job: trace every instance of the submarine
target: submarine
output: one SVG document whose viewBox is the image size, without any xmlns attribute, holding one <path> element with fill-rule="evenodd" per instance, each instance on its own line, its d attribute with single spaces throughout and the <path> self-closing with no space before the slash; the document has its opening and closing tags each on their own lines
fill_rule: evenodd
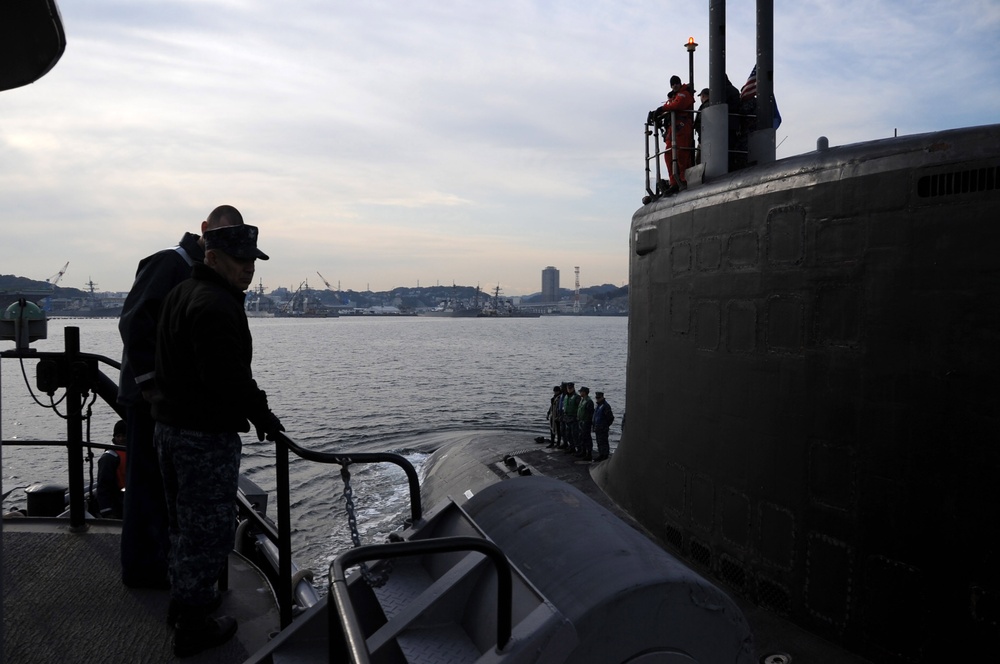
<svg viewBox="0 0 1000 664">
<path fill-rule="evenodd" d="M 240 609 L 268 600 L 261 621 L 245 620 L 247 640 L 212 660 L 268 664 L 291 661 L 374 662 L 446 661 L 677 664 L 696 662 L 934 662 L 954 657 L 983 658 L 997 641 L 997 419 L 1000 288 L 996 259 L 1000 125 L 950 130 L 835 147 L 820 139 L 814 152 L 776 160 L 771 116 L 770 2 L 761 1 L 758 43 L 758 129 L 750 137 L 746 168 L 730 172 L 727 104 L 714 102 L 704 113 L 704 163 L 687 172 L 688 189 L 667 197 L 658 190 L 633 215 L 629 231 L 628 425 L 610 459 L 586 466 L 509 433 L 481 431 L 439 449 L 427 461 L 421 487 L 410 468 L 411 517 L 387 544 L 356 546 L 332 560 L 323 599 L 292 602 L 287 453 L 348 467 L 363 457 L 302 451 L 285 433 L 278 436 L 278 501 L 277 581 L 253 577 L 246 602 L 233 590 L 226 601 Z M 711 88 L 725 87 L 725 3 L 711 0 Z M 123 640 L 163 639 L 169 628 L 152 612 L 136 631 L 109 634 L 100 624 L 100 645 L 120 654 Z M 50 49 L 5 88 L 25 84 L 49 70 L 65 47 L 60 25 Z M 87 630 L 74 630 L 68 646 L 56 640 L 55 624 L 44 635 L 64 653 L 80 654 Z M 78 545 L 95 537 L 71 537 L 64 524 L 48 525 Z M 27 562 L 27 557 L 4 559 L 5 575 Z M 265 509 L 265 496 L 254 495 L 248 512 Z M 59 377 L 71 383 L 90 372 L 75 370 Z M 246 557 L 233 555 L 234 583 Z M 17 534 L 0 525 L 6 548 Z M 17 605 L 10 614 L 33 619 Z M 112 526 L 94 523 L 92 536 Z"/>
<path fill-rule="evenodd" d="M 589 469 L 591 478 L 609 500 L 680 561 L 737 600 L 754 634 L 754 657 L 767 662 L 820 661 L 932 662 L 989 652 L 998 639 L 997 575 L 999 439 L 1000 247 L 1000 125 L 955 129 L 833 147 L 821 136 L 813 152 L 776 160 L 773 114 L 773 3 L 757 2 L 757 114 L 743 168 L 730 171 L 729 107 L 714 97 L 702 115 L 702 163 L 686 171 L 688 188 L 669 196 L 659 178 L 660 149 L 647 145 L 647 197 L 631 218 L 629 251 L 628 424 L 613 456 Z M 433 498 L 455 490 L 458 476 L 481 483 L 492 459 L 479 442 L 432 457 L 427 485 Z M 710 90 L 725 90 L 725 2 L 710 2 Z M 541 453 L 530 451 L 514 456 L 529 469 Z M 656 162 L 655 189 L 648 176 Z M 647 141 L 657 133 L 647 122 Z"/>
</svg>

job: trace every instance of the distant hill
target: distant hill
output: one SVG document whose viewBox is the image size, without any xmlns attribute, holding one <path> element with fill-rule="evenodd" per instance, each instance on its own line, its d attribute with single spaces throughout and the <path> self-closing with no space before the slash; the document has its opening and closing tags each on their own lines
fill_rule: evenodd
<svg viewBox="0 0 1000 664">
<path fill-rule="evenodd" d="M 85 291 L 74 288 L 65 288 L 57 286 L 53 289 L 47 281 L 39 281 L 13 275 L 0 275 L 0 300 L 4 308 L 22 295 L 33 301 L 49 295 L 54 297 L 71 298 L 82 298 L 89 294 Z"/>
<path fill-rule="evenodd" d="M 593 299 L 602 300 L 620 296 L 628 294 L 628 286 L 619 287 L 612 284 L 603 284 L 598 286 L 581 287 L 580 292 L 582 296 L 588 296 Z M 529 303 L 542 302 L 542 295 L 539 291 L 530 295 L 522 297 L 522 301 Z M 563 288 L 559 288 L 559 295 L 560 299 L 573 297 L 574 293 L 574 289 Z M 618 295 L 611 296 L 612 293 L 617 293 Z"/>
</svg>

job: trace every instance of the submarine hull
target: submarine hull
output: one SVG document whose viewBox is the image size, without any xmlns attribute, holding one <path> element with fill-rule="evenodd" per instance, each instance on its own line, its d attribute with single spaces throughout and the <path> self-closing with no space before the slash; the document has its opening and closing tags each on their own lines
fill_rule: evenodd
<svg viewBox="0 0 1000 664">
<path fill-rule="evenodd" d="M 593 475 L 609 496 L 684 559 L 738 596 L 878 661 L 927 661 L 958 652 L 972 652 L 997 638 L 996 557 L 1000 423 L 996 410 L 1000 361 L 1000 185 L 1000 125 L 864 143 L 816 152 L 739 172 L 636 211 L 631 226 L 628 422 L 616 454 Z"/>
</svg>

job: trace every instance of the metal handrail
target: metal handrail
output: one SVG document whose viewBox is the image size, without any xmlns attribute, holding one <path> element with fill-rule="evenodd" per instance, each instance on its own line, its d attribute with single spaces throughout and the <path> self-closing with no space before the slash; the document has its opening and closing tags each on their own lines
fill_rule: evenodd
<svg viewBox="0 0 1000 664">
<path fill-rule="evenodd" d="M 346 569 L 353 565 L 372 560 L 394 558 L 433 553 L 443 553 L 459 551 L 477 551 L 487 556 L 493 564 L 497 572 L 497 648 L 502 650 L 510 640 L 512 629 L 512 601 L 513 585 L 510 564 L 503 552 L 493 543 L 486 539 L 463 536 L 456 536 L 358 547 L 339 554 L 331 563 L 329 572 L 330 590 L 346 639 L 351 661 L 355 664 L 368 664 L 370 659 L 365 637 L 361 630 L 359 621 L 352 605 L 346 581 Z M 330 633 L 334 634 L 336 617 L 330 611 Z"/>
<path fill-rule="evenodd" d="M 67 439 L 62 443 L 67 447 L 70 503 L 70 529 L 74 531 L 86 530 L 83 447 L 91 444 L 83 439 L 83 401 L 85 393 L 92 391 L 109 405 L 115 412 L 124 417 L 123 409 L 117 402 L 117 386 L 97 368 L 100 361 L 119 370 L 120 362 L 98 355 L 80 352 L 80 329 L 69 325 L 64 330 L 64 352 L 36 352 L 32 349 L 18 349 L 0 352 L 0 357 L 5 358 L 48 360 L 56 361 L 49 378 L 65 389 Z"/>
<path fill-rule="evenodd" d="M 659 145 L 659 135 L 657 131 L 661 125 L 660 121 L 645 122 L 644 129 L 646 140 L 646 164 L 645 168 L 646 184 L 646 191 L 651 200 L 659 197 L 664 193 L 660 190 L 661 174 L 659 156 L 666 154 L 666 150 L 661 151 Z M 678 169 L 677 155 L 679 150 L 688 150 L 697 153 L 698 147 L 684 147 L 678 146 L 676 141 L 671 140 L 671 158 L 672 168 L 676 178 Z M 697 114 L 704 111 L 696 109 L 681 111 L 669 111 L 672 136 L 676 135 L 675 122 L 675 114 L 679 112 Z M 655 175 L 656 191 L 652 190 L 650 162 L 655 162 Z M 757 115 L 730 112 L 728 117 L 753 118 Z M 736 150 L 729 148 L 728 154 L 749 154 L 744 150 Z M 650 154 L 649 145 L 649 136 L 653 136 L 653 155 Z"/>
<path fill-rule="evenodd" d="M 0 440 L 0 444 L 6 446 L 41 446 L 66 447 L 66 441 L 54 440 L 37 440 L 15 439 Z M 103 450 L 113 450 L 128 451 L 125 446 L 106 443 L 99 443 L 91 441 L 83 441 L 85 447 Z"/>
<path fill-rule="evenodd" d="M 337 464 L 343 466 L 355 463 L 392 463 L 401 467 L 407 476 L 410 494 L 411 516 L 414 522 L 423 518 L 418 474 L 412 464 L 402 455 L 391 453 L 367 453 L 343 454 L 319 452 L 301 447 L 283 431 L 268 437 L 276 442 L 276 483 L 278 526 L 278 538 L 276 542 L 279 552 L 278 588 L 279 598 L 278 602 L 282 630 L 292 622 L 291 528 L 290 520 L 289 449 L 303 459 L 320 463 Z"/>
<path fill-rule="evenodd" d="M 660 190 L 661 174 L 659 157 L 666 154 L 666 150 L 661 151 L 659 145 L 659 134 L 657 130 L 662 126 L 661 122 L 656 120 L 645 123 L 644 128 L 646 139 L 646 192 L 652 198 L 657 198 L 665 193 Z M 679 146 L 676 140 L 671 139 L 671 164 L 675 179 L 679 178 L 678 151 L 685 150 L 696 151 L 696 147 Z M 680 112 L 696 114 L 697 110 L 681 111 L 674 111 L 669 111 L 671 137 L 676 136 L 676 114 Z M 651 188 L 650 177 L 651 172 L 650 161 L 655 162 L 656 181 L 656 192 Z M 653 136 L 654 152 L 650 156 L 649 147 L 649 136 Z"/>
<path fill-rule="evenodd" d="M 357 463 L 391 463 L 400 467 L 406 473 L 411 501 L 411 517 L 415 522 L 422 517 L 422 508 L 420 494 L 419 476 L 412 464 L 403 455 L 392 453 L 353 453 L 349 454 L 321 452 L 302 447 L 284 432 L 278 432 L 276 436 L 277 441 L 285 445 L 298 456 L 304 459 L 320 463 L 347 465 Z"/>
</svg>

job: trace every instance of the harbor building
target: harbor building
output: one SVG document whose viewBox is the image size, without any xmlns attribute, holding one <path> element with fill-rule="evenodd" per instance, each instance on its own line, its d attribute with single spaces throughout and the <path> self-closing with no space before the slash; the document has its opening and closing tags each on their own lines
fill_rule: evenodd
<svg viewBox="0 0 1000 664">
<path fill-rule="evenodd" d="M 548 266 L 542 270 L 541 277 L 541 287 L 542 301 L 549 303 L 559 302 L 559 294 L 560 285 L 559 278 L 559 270 L 553 266 Z"/>
</svg>

